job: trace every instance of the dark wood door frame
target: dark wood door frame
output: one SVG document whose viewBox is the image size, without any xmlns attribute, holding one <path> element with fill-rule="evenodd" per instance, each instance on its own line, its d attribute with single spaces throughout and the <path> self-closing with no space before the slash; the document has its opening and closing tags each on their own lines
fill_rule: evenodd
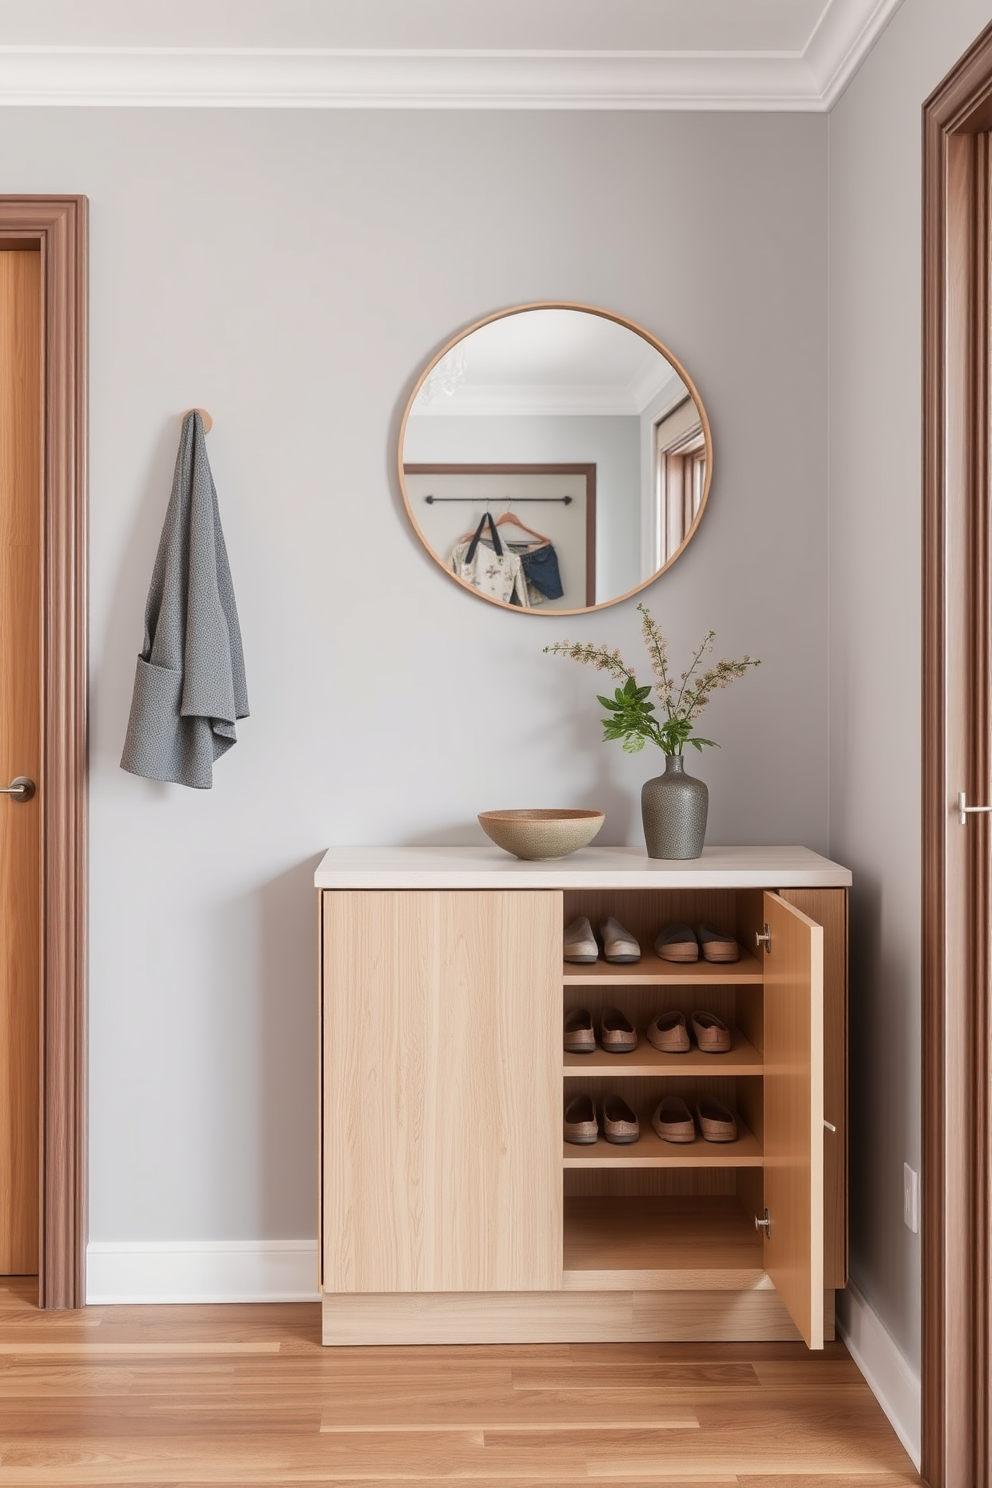
<svg viewBox="0 0 992 1488">
<path fill-rule="evenodd" d="M 43 744 L 38 796 L 42 819 L 41 1156 L 39 1302 L 46 1308 L 79 1307 L 84 1303 L 85 1202 L 85 1079 L 87 688 L 87 491 L 86 487 L 87 201 L 79 196 L 0 196 L 0 238 L 41 249 L 44 315 L 44 392 L 42 634 Z"/>
<path fill-rule="evenodd" d="M 960 790 L 976 805 L 992 804 L 992 755 L 990 745 L 992 583 L 990 508 L 990 192 L 992 105 L 992 31 L 990 26 L 926 102 L 923 119 L 923 506 L 922 1081 L 923 1102 L 922 1219 L 922 1473 L 932 1488 L 988 1488 L 992 1483 L 990 1339 L 992 1214 L 992 1097 L 989 1066 L 992 1023 L 992 823 L 987 813 L 969 815 L 962 827 L 955 805 Z"/>
</svg>

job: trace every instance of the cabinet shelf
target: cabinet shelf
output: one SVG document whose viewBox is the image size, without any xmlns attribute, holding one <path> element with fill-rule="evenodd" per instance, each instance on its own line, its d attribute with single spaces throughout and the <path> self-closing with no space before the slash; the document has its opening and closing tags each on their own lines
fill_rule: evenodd
<svg viewBox="0 0 992 1488">
<path fill-rule="evenodd" d="M 659 1051 L 643 1038 L 635 1052 L 624 1054 L 615 1054 L 599 1049 L 587 1054 L 563 1053 L 563 1074 L 567 1079 L 607 1075 L 618 1078 L 638 1076 L 654 1077 L 759 1075 L 763 1069 L 763 1057 L 737 1028 L 731 1028 L 731 1050 L 722 1054 L 706 1054 L 694 1046 L 684 1053 L 676 1054 Z"/>
<path fill-rule="evenodd" d="M 651 952 L 645 953 L 639 962 L 631 965 L 615 965 L 601 961 L 588 965 L 563 962 L 563 982 L 565 986 L 630 986 L 639 985 L 676 986 L 761 984 L 763 980 L 763 967 L 756 957 L 742 949 L 739 961 L 729 963 L 713 963 L 701 960 L 696 962 L 679 964 L 663 960 Z"/>
<path fill-rule="evenodd" d="M 675 1144 L 664 1141 L 657 1136 L 650 1122 L 652 1108 L 638 1112 L 641 1126 L 641 1137 L 636 1143 L 621 1145 L 609 1143 L 601 1136 L 596 1143 L 584 1146 L 563 1142 L 563 1165 L 565 1169 L 678 1168 L 718 1168 L 761 1167 L 763 1163 L 762 1145 L 737 1115 L 738 1139 L 731 1143 L 713 1143 L 705 1141 L 698 1135 L 692 1144 Z"/>
<path fill-rule="evenodd" d="M 629 1290 L 636 1291 L 720 1290 L 732 1291 L 768 1288 L 770 1283 L 764 1269 L 762 1239 L 737 1196 L 663 1198 L 565 1198 L 563 1289 L 575 1291 Z"/>
</svg>

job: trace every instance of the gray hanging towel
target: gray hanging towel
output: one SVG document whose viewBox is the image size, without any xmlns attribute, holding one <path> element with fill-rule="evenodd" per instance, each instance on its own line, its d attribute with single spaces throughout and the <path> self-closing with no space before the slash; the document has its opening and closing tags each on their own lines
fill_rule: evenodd
<svg viewBox="0 0 992 1488">
<path fill-rule="evenodd" d="M 208 461 L 201 415 L 195 409 L 184 417 L 172 491 L 150 585 L 145 614 L 145 642 L 138 659 L 131 710 L 120 767 L 143 777 L 204 789 L 212 787 L 212 764 L 236 742 L 235 720 L 249 716 L 243 653 L 235 600 L 216 493 Z"/>
</svg>

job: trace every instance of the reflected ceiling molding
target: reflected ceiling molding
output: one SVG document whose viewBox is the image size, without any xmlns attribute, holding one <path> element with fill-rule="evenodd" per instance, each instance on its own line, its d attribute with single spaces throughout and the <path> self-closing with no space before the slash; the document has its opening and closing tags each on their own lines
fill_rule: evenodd
<svg viewBox="0 0 992 1488">
<path fill-rule="evenodd" d="M 685 390 L 673 369 L 653 365 L 625 388 L 612 384 L 518 384 L 511 386 L 496 384 L 459 385 L 443 396 L 420 397 L 411 410 L 411 417 L 496 416 L 504 417 L 601 416 L 637 417 L 670 386 L 674 402 L 685 398 Z"/>
<path fill-rule="evenodd" d="M 598 385 L 542 384 L 512 386 L 478 384 L 459 387 L 449 396 L 418 403 L 411 411 L 411 417 L 498 416 L 502 417 L 609 416 L 636 417 L 643 408 L 626 389 L 607 384 Z"/>
<path fill-rule="evenodd" d="M 840 95 L 902 0 L 829 0 L 802 51 L 705 51 L 341 50 L 280 48 L 38 45 L 0 47 L 0 106 L 47 106 L 656 110 L 827 111 Z"/>
</svg>

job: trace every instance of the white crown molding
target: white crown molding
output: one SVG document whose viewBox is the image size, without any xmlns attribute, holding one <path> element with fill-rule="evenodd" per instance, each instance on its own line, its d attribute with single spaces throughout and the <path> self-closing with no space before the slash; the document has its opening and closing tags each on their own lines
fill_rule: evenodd
<svg viewBox="0 0 992 1488">
<path fill-rule="evenodd" d="M 903 0 L 828 0 L 823 13 L 804 51 L 804 60 L 808 66 L 825 110 L 831 109 L 853 77 L 878 37 L 901 4 Z"/>
<path fill-rule="evenodd" d="M 901 0 L 830 0 L 804 52 L 686 52 L 470 51 L 28 46 L 0 46 L 0 106 L 44 106 L 660 110 L 823 111 L 832 105 Z"/>
</svg>

